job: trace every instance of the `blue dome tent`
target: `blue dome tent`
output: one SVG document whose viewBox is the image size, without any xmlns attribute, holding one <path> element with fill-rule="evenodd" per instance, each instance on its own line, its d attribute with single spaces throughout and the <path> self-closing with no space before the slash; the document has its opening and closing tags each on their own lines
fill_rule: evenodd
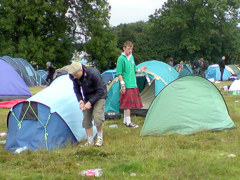
<svg viewBox="0 0 240 180">
<path fill-rule="evenodd" d="M 0 100 L 4 100 L 21 99 L 29 98 L 31 95 L 30 91 L 28 87 L 23 80 L 15 70 L 7 63 L 0 58 Z"/>
<path fill-rule="evenodd" d="M 143 104 L 143 108 L 141 110 L 137 110 L 131 111 L 134 113 L 138 115 L 145 115 L 150 105 L 157 94 L 167 85 L 174 80 L 178 78 L 178 73 L 174 68 L 167 64 L 163 62 L 155 60 L 150 60 L 152 61 L 147 61 L 137 65 L 137 69 L 139 69 L 143 66 L 147 65 L 147 71 L 144 73 L 137 73 L 136 75 L 138 88 L 139 88 L 140 95 L 142 99 Z M 116 77 L 112 82 L 110 85 L 108 92 L 108 97 L 106 101 L 105 112 L 106 118 L 111 118 L 111 116 L 115 116 L 115 115 L 120 113 L 120 108 L 119 110 L 120 103 L 119 101 L 120 97 L 120 87 L 118 77 Z"/>
<path fill-rule="evenodd" d="M 31 150 L 44 149 L 53 150 L 57 148 L 62 148 L 69 144 L 77 143 L 86 138 L 86 134 L 85 130 L 82 126 L 83 115 L 79 108 L 79 105 L 73 89 L 73 82 L 70 80 L 68 75 L 63 75 L 52 82 L 51 85 L 25 101 L 14 106 L 10 111 L 7 118 L 8 130 L 5 148 L 7 150 L 14 150 L 20 147 L 27 146 Z M 96 134 L 96 129 L 94 126 L 94 134 Z"/>
<path fill-rule="evenodd" d="M 108 70 L 106 71 L 101 74 L 103 79 L 106 84 L 109 84 L 116 76 L 116 70 Z"/>
<path fill-rule="evenodd" d="M 214 79 L 215 81 L 220 80 L 221 75 L 219 65 L 217 64 L 213 64 L 215 65 L 210 65 L 207 70 L 206 73 L 206 79 Z M 232 75 L 226 67 L 224 70 L 223 76 L 223 80 L 228 80 Z"/>
<path fill-rule="evenodd" d="M 43 70 L 37 70 L 36 72 L 38 85 L 46 85 L 47 84 L 46 79 L 48 74 L 47 71 Z"/>
<path fill-rule="evenodd" d="M 2 57 L 1 57 L 4 61 L 11 65 L 19 74 L 28 86 L 37 86 L 37 81 L 36 72 L 29 62 L 21 58 L 12 58 L 8 56 L 4 56 Z"/>
</svg>

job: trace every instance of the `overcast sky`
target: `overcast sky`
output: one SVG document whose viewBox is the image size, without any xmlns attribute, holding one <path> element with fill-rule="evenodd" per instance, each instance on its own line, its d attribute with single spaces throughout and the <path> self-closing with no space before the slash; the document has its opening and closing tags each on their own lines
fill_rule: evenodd
<svg viewBox="0 0 240 180">
<path fill-rule="evenodd" d="M 122 23 L 132 23 L 140 21 L 146 21 L 148 20 L 148 16 L 154 13 L 156 8 L 157 9 L 162 8 L 162 5 L 168 0 L 108 0 L 108 1 L 111 6 L 111 12 L 110 10 L 111 16 L 110 21 L 110 25 L 115 26 L 116 26 Z"/>
</svg>

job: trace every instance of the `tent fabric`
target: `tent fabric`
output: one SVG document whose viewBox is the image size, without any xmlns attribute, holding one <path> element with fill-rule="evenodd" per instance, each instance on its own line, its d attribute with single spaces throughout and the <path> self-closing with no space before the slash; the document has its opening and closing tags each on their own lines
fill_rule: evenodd
<svg viewBox="0 0 240 180">
<path fill-rule="evenodd" d="M 37 81 L 36 72 L 29 62 L 21 58 L 12 58 L 8 56 L 4 56 L 0 58 L 9 64 L 17 71 L 20 76 L 28 86 L 37 86 Z"/>
<path fill-rule="evenodd" d="M 137 81 L 137 85 L 139 89 L 140 95 L 142 99 L 143 104 L 143 108 L 141 109 L 148 109 L 155 96 L 168 84 L 174 80 L 178 78 L 178 73 L 174 68 L 167 64 L 163 62 L 155 60 L 150 60 L 152 61 L 147 61 L 137 65 L 137 69 L 139 69 L 143 66 L 147 65 L 147 71 L 144 73 L 137 73 L 136 75 Z M 120 113 L 120 108 L 119 110 L 120 101 L 119 103 L 120 97 L 120 87 L 118 77 L 116 77 L 112 82 L 109 87 L 108 93 L 108 97 L 106 101 L 105 112 L 113 112 Z"/>
<path fill-rule="evenodd" d="M 229 65 L 227 66 L 231 69 L 233 73 L 231 73 L 239 78 L 240 78 L 240 71 L 236 66 L 232 65 Z"/>
<path fill-rule="evenodd" d="M 193 71 L 192 70 L 188 65 L 184 64 L 183 63 L 183 68 L 181 70 L 179 74 L 179 77 L 187 76 L 188 75 L 193 75 Z M 180 64 L 178 64 L 174 66 L 174 69 L 177 70 L 177 69 Z"/>
<path fill-rule="evenodd" d="M 71 65 L 68 65 L 61 68 L 62 69 L 57 69 L 54 74 L 53 76 L 53 80 L 54 80 L 59 77 L 63 75 L 64 75 L 68 74 L 69 66 Z"/>
<path fill-rule="evenodd" d="M 154 100 L 149 109 L 142 129 L 140 133 L 141 136 L 150 135 L 157 136 L 175 134 L 180 134 L 184 135 L 193 134 L 204 131 L 213 131 L 234 128 L 235 126 L 229 115 L 227 106 L 223 97 L 218 89 L 208 80 L 198 76 L 185 76 L 174 81 L 164 88 L 158 95 Z"/>
<path fill-rule="evenodd" d="M 240 91 L 240 80 L 234 80 L 230 86 L 229 89 L 229 91 Z"/>
<path fill-rule="evenodd" d="M 177 79 L 179 74 L 178 73 L 174 68 L 167 64 L 163 62 L 155 60 L 150 60 L 152 61 L 147 61 L 137 65 L 137 69 L 140 69 L 141 67 L 146 65 L 147 67 L 147 73 L 151 81 L 154 79 L 155 79 L 155 96 L 168 84 L 174 80 Z"/>
<path fill-rule="evenodd" d="M 0 100 L 7 100 L 16 99 L 27 98 L 31 96 L 30 90 L 29 89 L 23 80 L 15 70 L 7 63 L 0 58 Z"/>
<path fill-rule="evenodd" d="M 41 91 L 25 101 L 14 106 L 9 113 L 8 118 L 8 132 L 5 149 L 12 150 L 26 145 L 30 150 L 43 149 L 47 149 L 51 150 L 64 147 L 67 143 L 75 143 L 87 138 L 85 130 L 82 126 L 83 115 L 79 108 L 79 104 L 73 89 L 73 82 L 70 80 L 68 75 L 63 75 L 53 81 L 51 85 Z M 94 136 L 96 133 L 96 128 L 94 125 Z"/>
<path fill-rule="evenodd" d="M 228 71 L 233 75 L 235 74 L 234 70 L 228 65 L 225 66 Z"/>
<path fill-rule="evenodd" d="M 10 109 L 11 108 L 18 103 L 25 101 L 27 99 L 12 99 L 14 100 L 0 102 L 0 108 L 5 108 Z"/>
<path fill-rule="evenodd" d="M 220 71 L 219 66 L 218 64 L 213 64 L 215 65 L 210 65 L 207 70 L 206 73 L 206 78 L 209 79 L 214 79 L 215 81 L 220 80 L 221 75 Z M 230 78 L 232 74 L 229 72 L 227 68 L 225 68 L 224 71 L 223 76 L 223 80 L 228 80 Z"/>
<path fill-rule="evenodd" d="M 46 85 L 47 83 L 46 79 L 48 74 L 47 71 L 43 70 L 37 70 L 36 73 L 38 85 Z"/>
<path fill-rule="evenodd" d="M 116 77 L 116 70 L 108 70 L 106 71 L 105 71 L 101 74 L 103 79 L 106 84 L 110 84 L 108 83 L 113 81 L 112 80 Z"/>
</svg>

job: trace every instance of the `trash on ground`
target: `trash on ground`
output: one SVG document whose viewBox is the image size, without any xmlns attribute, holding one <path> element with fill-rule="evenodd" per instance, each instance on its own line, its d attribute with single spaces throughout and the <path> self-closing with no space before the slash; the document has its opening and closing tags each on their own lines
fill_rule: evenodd
<svg viewBox="0 0 240 180">
<path fill-rule="evenodd" d="M 236 157 L 236 155 L 234 154 L 229 154 L 228 157 Z"/>
<path fill-rule="evenodd" d="M 109 125 L 109 128 L 118 128 L 118 125 L 116 124 L 111 124 L 113 125 Z"/>
<path fill-rule="evenodd" d="M 98 168 L 96 169 L 82 170 L 80 173 L 81 176 L 98 177 L 101 177 L 103 172 L 102 173 L 102 169 Z"/>
</svg>

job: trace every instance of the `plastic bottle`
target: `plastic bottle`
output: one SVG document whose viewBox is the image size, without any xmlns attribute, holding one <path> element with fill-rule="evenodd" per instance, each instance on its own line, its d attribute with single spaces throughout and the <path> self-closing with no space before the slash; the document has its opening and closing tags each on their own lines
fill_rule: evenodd
<svg viewBox="0 0 240 180">
<path fill-rule="evenodd" d="M 14 154 L 19 154 L 24 151 L 28 150 L 28 147 L 26 146 L 18 148 L 14 151 Z"/>
<path fill-rule="evenodd" d="M 5 132 L 1 133 L 0 132 L 0 137 L 6 137 L 7 135 L 7 133 Z"/>
<path fill-rule="evenodd" d="M 97 177 L 101 177 L 102 175 L 102 169 L 98 168 L 96 169 L 82 170 L 80 174 L 81 174 L 81 176 Z"/>
<path fill-rule="evenodd" d="M 109 128 L 118 128 L 118 125 L 116 124 L 111 124 L 113 125 L 109 125 Z"/>
</svg>

